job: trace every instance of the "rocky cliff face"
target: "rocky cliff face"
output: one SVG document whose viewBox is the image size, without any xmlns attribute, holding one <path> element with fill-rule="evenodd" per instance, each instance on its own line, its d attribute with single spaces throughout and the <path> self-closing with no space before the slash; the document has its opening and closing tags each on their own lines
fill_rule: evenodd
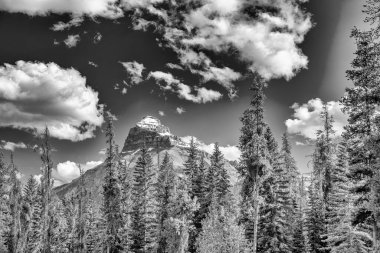
<svg viewBox="0 0 380 253">
<path fill-rule="evenodd" d="M 147 116 L 137 123 L 136 126 L 130 129 L 127 139 L 126 139 L 122 150 L 122 154 L 124 155 L 131 151 L 134 151 L 140 149 L 144 146 L 148 148 L 159 149 L 167 149 L 172 147 L 173 145 L 171 141 L 173 137 L 170 132 L 169 128 L 161 124 L 159 120 L 150 116 Z"/>
</svg>

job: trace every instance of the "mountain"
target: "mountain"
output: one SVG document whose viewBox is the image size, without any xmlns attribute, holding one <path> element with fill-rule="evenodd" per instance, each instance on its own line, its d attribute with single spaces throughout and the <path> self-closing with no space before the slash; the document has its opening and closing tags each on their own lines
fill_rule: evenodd
<svg viewBox="0 0 380 253">
<path fill-rule="evenodd" d="M 147 147 L 149 152 L 152 157 L 154 165 L 157 167 L 166 152 L 169 154 L 173 162 L 174 167 L 178 173 L 182 173 L 183 165 L 187 158 L 187 150 L 189 146 L 190 137 L 179 137 L 171 133 L 169 128 L 161 124 L 160 120 L 151 116 L 147 116 L 137 123 L 135 127 L 131 128 L 122 148 L 119 157 L 125 161 L 129 169 L 133 169 L 140 154 L 140 150 L 143 146 Z M 106 170 L 103 163 L 94 168 L 85 172 L 83 176 L 86 190 L 96 199 L 100 200 L 103 189 L 102 185 Z M 75 179 L 70 183 L 56 187 L 54 190 L 60 198 L 61 197 L 74 193 L 78 185 L 79 180 Z M 237 172 L 234 166 L 229 161 L 225 160 L 225 166 L 230 176 L 232 185 L 236 185 L 237 179 Z M 204 151 L 199 151 L 204 155 L 206 165 L 210 165 L 210 154 Z M 196 144 L 202 147 L 202 142 L 195 138 L 194 139 Z"/>
</svg>

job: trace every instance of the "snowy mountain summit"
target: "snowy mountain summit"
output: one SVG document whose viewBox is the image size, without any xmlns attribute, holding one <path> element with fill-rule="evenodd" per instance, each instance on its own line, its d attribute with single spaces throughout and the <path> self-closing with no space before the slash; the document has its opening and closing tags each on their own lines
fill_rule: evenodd
<svg viewBox="0 0 380 253">
<path fill-rule="evenodd" d="M 157 132 L 158 133 L 162 135 L 171 135 L 170 130 L 169 128 L 161 124 L 160 120 L 154 117 L 150 116 L 144 116 L 143 119 L 136 124 L 137 127 L 151 131 Z"/>
<path fill-rule="evenodd" d="M 131 128 L 128 135 L 126 139 L 123 147 L 122 152 L 126 154 L 126 153 L 140 149 L 145 146 L 146 148 L 161 149 L 169 148 L 173 146 L 175 141 L 178 137 L 172 135 L 169 128 L 161 124 L 160 120 L 154 117 L 150 116 L 144 116 L 142 120 L 137 123 L 135 127 Z"/>
</svg>

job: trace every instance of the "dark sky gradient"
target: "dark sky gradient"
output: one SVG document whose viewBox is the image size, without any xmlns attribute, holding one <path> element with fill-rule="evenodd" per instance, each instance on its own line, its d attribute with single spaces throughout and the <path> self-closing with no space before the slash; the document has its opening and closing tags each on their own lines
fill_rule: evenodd
<svg viewBox="0 0 380 253">
<path fill-rule="evenodd" d="M 145 115 L 158 116 L 158 111 L 162 110 L 167 115 L 161 118 L 164 124 L 170 127 L 173 133 L 180 136 L 191 135 L 196 136 L 207 143 L 218 141 L 222 145 L 238 145 L 239 131 L 241 126 L 239 118 L 249 103 L 250 95 L 249 90 L 250 76 L 236 83 L 239 90 L 239 97 L 232 101 L 227 98 L 227 93 L 212 81 L 204 86 L 223 92 L 224 96 L 222 100 L 207 104 L 195 104 L 178 98 L 173 94 L 163 94 L 153 80 L 147 80 L 136 86 L 129 89 L 125 96 L 112 87 L 126 78 L 126 74 L 119 61 L 136 61 L 143 64 L 147 69 L 145 73 L 158 70 L 165 71 L 170 70 L 164 65 L 169 62 L 177 63 L 176 55 L 170 50 L 158 47 L 156 41 L 157 35 L 151 32 L 132 31 L 128 17 L 114 21 L 98 19 L 98 23 L 88 19 L 79 27 L 63 32 L 54 32 L 49 28 L 59 21 L 68 21 L 70 16 L 52 15 L 45 17 L 30 17 L 26 15 L 0 12 L 0 62 L 13 64 L 18 60 L 30 61 L 53 62 L 65 68 L 73 67 L 87 78 L 87 84 L 99 93 L 100 102 L 107 105 L 117 117 L 116 128 L 117 143 L 122 146 L 129 129 Z M 305 55 L 309 57 L 308 70 L 303 70 L 292 80 L 272 80 L 266 92 L 266 119 L 278 140 L 286 128 L 283 122 L 291 117 L 292 111 L 289 107 L 296 102 L 301 104 L 318 97 L 325 101 L 338 100 L 343 94 L 345 87 L 351 84 L 346 80 L 344 73 L 353 57 L 354 45 L 353 40 L 349 38 L 350 29 L 355 25 L 361 25 L 362 21 L 361 9 L 362 1 L 354 0 L 313 0 L 305 5 L 306 9 L 313 14 L 314 28 L 310 31 L 301 47 Z M 80 163 L 103 159 L 98 152 L 104 147 L 104 137 L 98 128 L 95 138 L 79 142 L 53 140 L 53 145 L 58 150 L 54 154 L 55 163 L 69 160 Z M 15 161 L 24 174 L 39 173 L 40 162 L 37 154 L 30 150 L 17 149 Z M 15 142 L 21 141 L 32 146 L 36 141 L 30 133 L 4 128 L 0 130 L 0 139 Z M 313 148 L 293 145 L 294 154 L 301 172 L 311 171 L 306 166 Z M 77 46 L 69 49 L 62 45 L 54 45 L 54 40 L 63 41 L 70 34 L 80 34 L 81 40 Z M 190 86 L 197 85 L 198 79 L 183 71 L 172 70 L 174 75 Z M 98 31 L 104 38 L 97 44 L 93 44 L 93 38 Z M 175 109 L 179 106 L 184 107 L 187 112 L 181 115 L 176 114 Z M 238 70 L 242 66 L 230 58 L 222 59 L 230 61 Z M 89 65 L 87 61 L 92 61 L 99 65 L 98 69 Z M 301 137 L 291 136 L 292 144 Z"/>
</svg>

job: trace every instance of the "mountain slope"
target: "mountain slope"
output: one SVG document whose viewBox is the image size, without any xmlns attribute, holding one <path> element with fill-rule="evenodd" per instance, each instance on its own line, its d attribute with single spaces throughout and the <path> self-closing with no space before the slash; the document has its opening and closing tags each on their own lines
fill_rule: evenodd
<svg viewBox="0 0 380 253">
<path fill-rule="evenodd" d="M 137 160 L 140 155 L 140 149 L 145 145 L 152 157 L 154 166 L 158 169 L 158 165 L 167 151 L 170 156 L 175 169 L 178 173 L 182 172 L 184 162 L 187 160 L 187 149 L 189 145 L 186 139 L 171 134 L 169 128 L 161 124 L 159 120 L 150 116 L 146 116 L 132 128 L 130 130 L 128 136 L 125 141 L 123 148 L 120 154 L 120 159 L 124 159 L 128 167 L 131 171 L 133 169 Z M 85 172 L 83 176 L 85 187 L 90 194 L 96 199 L 100 200 L 103 189 L 103 181 L 106 171 L 103 163 L 96 167 Z M 60 198 L 61 197 L 74 193 L 78 185 L 79 180 L 75 179 L 70 183 L 55 188 L 54 190 Z M 232 185 L 235 185 L 237 180 L 237 173 L 235 168 L 225 159 L 225 167 L 229 173 Z M 210 157 L 211 155 L 203 151 L 200 151 L 201 155 L 204 155 L 206 165 L 210 165 Z"/>
</svg>

